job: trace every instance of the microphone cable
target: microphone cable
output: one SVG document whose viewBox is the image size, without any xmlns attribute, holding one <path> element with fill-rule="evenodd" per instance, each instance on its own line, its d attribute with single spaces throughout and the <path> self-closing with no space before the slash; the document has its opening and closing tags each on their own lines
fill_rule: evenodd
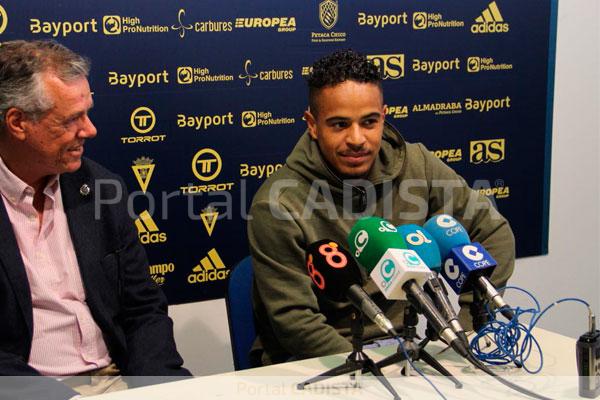
<svg viewBox="0 0 600 400">
<path fill-rule="evenodd" d="M 584 300 L 577 298 L 565 298 L 557 300 L 542 310 L 539 302 L 531 292 L 515 286 L 508 286 L 503 289 L 517 290 L 525 294 L 535 303 L 535 307 L 526 309 L 518 307 L 511 310 L 516 314 L 513 319 L 509 321 L 497 320 L 499 310 L 491 311 L 488 306 L 489 322 L 482 327 L 472 339 L 470 345 L 471 351 L 477 359 L 491 365 L 504 365 L 512 363 L 518 364 L 530 374 L 537 374 L 542 370 L 544 362 L 543 352 L 539 342 L 532 333 L 533 329 L 544 315 L 553 307 L 564 302 L 574 302 L 583 304 L 588 308 L 589 320 L 593 320 L 593 313 L 589 304 Z M 535 368 L 528 367 L 526 363 L 534 349 L 540 354 L 540 364 Z M 494 346 L 483 345 L 488 339 Z M 520 322 L 529 316 L 529 323 Z"/>
<path fill-rule="evenodd" d="M 442 399 L 447 400 L 445 396 L 429 378 L 414 364 L 409 355 L 405 347 L 402 338 L 397 335 L 393 337 L 399 344 L 399 346 L 411 367 L 422 377 L 428 382 L 439 395 Z"/>
</svg>

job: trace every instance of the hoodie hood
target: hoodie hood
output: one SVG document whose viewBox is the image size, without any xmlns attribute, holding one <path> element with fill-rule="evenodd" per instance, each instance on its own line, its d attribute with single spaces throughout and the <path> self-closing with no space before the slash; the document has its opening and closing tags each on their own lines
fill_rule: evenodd
<svg viewBox="0 0 600 400">
<path fill-rule="evenodd" d="M 309 181 L 320 180 L 326 180 L 334 191 L 343 190 L 343 182 L 336 172 L 329 167 L 322 155 L 317 142 L 311 138 L 307 129 L 287 159 L 286 164 L 290 169 Z M 385 121 L 380 150 L 367 178 L 372 184 L 376 185 L 385 181 L 394 179 L 400 175 L 404 166 L 406 145 L 405 140 L 394 126 Z"/>
</svg>

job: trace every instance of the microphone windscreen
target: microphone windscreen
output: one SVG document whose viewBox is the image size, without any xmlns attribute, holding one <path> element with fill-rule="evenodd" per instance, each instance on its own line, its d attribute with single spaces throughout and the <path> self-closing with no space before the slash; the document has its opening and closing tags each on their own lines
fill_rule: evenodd
<svg viewBox="0 0 600 400">
<path fill-rule="evenodd" d="M 470 243 L 471 242 L 468 234 L 466 230 L 456 219 L 449 215 L 445 214 L 441 214 L 430 218 L 424 225 L 425 230 L 434 238 L 439 248 L 441 259 L 446 259 L 448 256 L 452 248 Z"/>
<path fill-rule="evenodd" d="M 408 225 L 401 225 L 396 228 L 406 243 L 406 249 L 414 250 L 428 267 L 433 271 L 440 272 L 442 265 L 442 260 L 440 256 L 440 250 L 434 238 L 423 228 L 418 225 L 412 224 Z"/>
<path fill-rule="evenodd" d="M 359 263 L 369 274 L 377 264 L 382 256 L 387 250 L 392 248 L 401 249 L 406 249 L 406 245 L 401 237 L 397 232 L 396 227 L 384 219 L 377 217 L 365 217 L 358 220 L 352 228 L 348 236 L 348 240 L 350 251 L 356 258 Z"/>
<path fill-rule="evenodd" d="M 358 266 L 355 260 L 349 252 L 336 242 L 328 239 L 324 239 L 313 243 L 308 246 L 306 254 L 306 266 L 308 273 L 316 287 L 327 297 L 335 301 L 345 301 L 348 289 L 355 284 L 362 285 L 362 277 Z"/>
</svg>

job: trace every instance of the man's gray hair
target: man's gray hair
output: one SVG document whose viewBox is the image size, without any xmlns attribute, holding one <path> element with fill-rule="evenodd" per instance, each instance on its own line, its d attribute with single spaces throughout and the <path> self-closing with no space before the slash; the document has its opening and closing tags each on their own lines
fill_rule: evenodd
<svg viewBox="0 0 600 400">
<path fill-rule="evenodd" d="M 14 107 L 23 111 L 31 118 L 36 120 L 54 106 L 46 94 L 41 75 L 46 71 L 55 74 L 58 78 L 66 82 L 82 77 L 87 77 L 90 69 L 90 64 L 89 60 L 75 53 L 59 43 L 49 40 L 40 40 L 32 41 L 17 40 L 0 43 L 0 122 L 2 126 L 0 132 L 4 130 L 4 116 L 7 110 Z"/>
</svg>

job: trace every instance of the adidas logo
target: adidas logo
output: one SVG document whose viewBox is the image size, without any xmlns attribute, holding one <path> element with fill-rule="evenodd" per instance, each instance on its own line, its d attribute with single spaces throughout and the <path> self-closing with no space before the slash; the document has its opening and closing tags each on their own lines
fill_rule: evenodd
<svg viewBox="0 0 600 400">
<path fill-rule="evenodd" d="M 492 1 L 485 10 L 483 10 L 480 16 L 475 19 L 475 23 L 471 27 L 471 32 L 475 34 L 496 33 L 504 33 L 509 31 L 509 24 L 505 22 L 495 1 Z"/>
<path fill-rule="evenodd" d="M 144 210 L 135 221 L 135 224 L 138 231 L 138 236 L 142 244 L 158 243 L 162 243 L 167 241 L 167 237 L 166 233 L 161 233 L 158 228 L 156 224 L 147 210 Z"/>
<path fill-rule="evenodd" d="M 207 254 L 207 256 L 201 259 L 199 264 L 194 267 L 191 274 L 188 277 L 188 283 L 193 284 L 197 283 L 210 282 L 221 280 L 225 280 L 229 276 L 230 271 L 224 264 L 217 251 L 213 247 Z"/>
</svg>

